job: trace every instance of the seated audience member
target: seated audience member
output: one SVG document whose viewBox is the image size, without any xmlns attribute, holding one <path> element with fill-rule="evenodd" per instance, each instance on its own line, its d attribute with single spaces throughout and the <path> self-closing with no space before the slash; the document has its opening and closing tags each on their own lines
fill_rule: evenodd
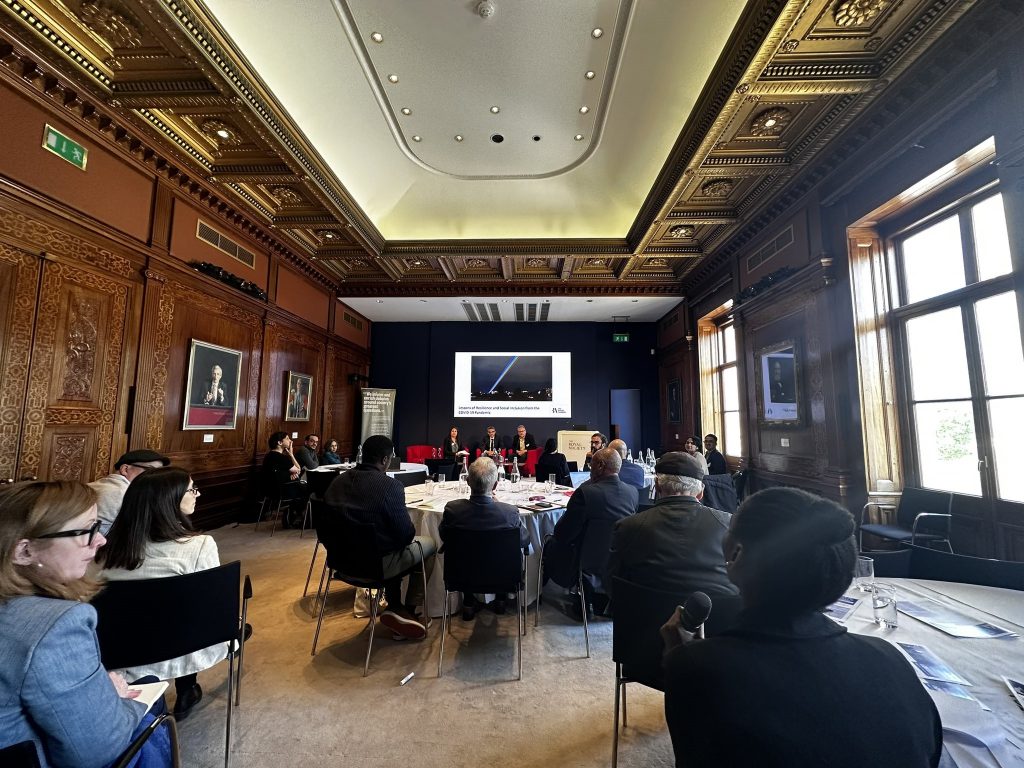
<svg viewBox="0 0 1024 768">
<path fill-rule="evenodd" d="M 545 443 L 544 450 L 538 459 L 535 468 L 535 476 L 538 482 L 546 482 L 550 475 L 555 475 L 555 480 L 558 485 L 571 486 L 571 479 L 569 473 L 569 467 L 565 455 L 556 451 L 557 443 L 556 438 L 548 438 Z"/>
<path fill-rule="evenodd" d="M 536 442 L 533 435 L 527 432 L 525 426 L 521 424 L 517 426 L 517 432 L 513 442 L 513 447 L 514 455 L 518 460 L 520 467 L 523 467 L 527 458 L 528 451 L 536 448 Z"/>
<path fill-rule="evenodd" d="M 685 452 L 696 460 L 701 467 L 704 475 L 708 475 L 708 465 L 706 459 L 699 449 L 701 442 L 699 436 L 688 436 L 684 445 Z"/>
<path fill-rule="evenodd" d="M 383 562 L 386 596 L 389 606 L 380 616 L 380 622 L 394 633 L 395 639 L 424 639 L 427 626 L 415 617 L 416 607 L 424 602 L 421 569 L 425 569 L 428 580 L 433 567 L 436 544 L 431 537 L 417 536 L 405 503 L 405 492 L 401 482 L 387 475 L 386 471 L 394 452 L 394 445 L 387 436 L 377 435 L 367 438 L 362 447 L 362 463 L 333 480 L 325 495 L 325 500 L 334 512 L 354 523 L 373 525 Z M 402 572 L 418 563 L 420 568 L 411 573 L 404 606 L 401 599 Z M 420 548 L 414 545 L 415 540 L 422 544 L 424 562 L 420 562 Z"/>
<path fill-rule="evenodd" d="M 321 464 L 326 465 L 335 465 L 343 463 L 338 452 L 339 445 L 338 441 L 334 439 L 327 440 L 326 446 L 321 456 Z"/>
<path fill-rule="evenodd" d="M 96 633 L 97 612 L 84 601 L 95 593 L 97 585 L 84 577 L 96 550 L 105 543 L 97 511 L 95 491 L 80 483 L 35 481 L 9 485 L 0 489 L 0 718 L 0 748 L 30 740 L 35 743 L 40 765 L 98 768 L 112 764 L 152 719 L 118 673 L 108 673 L 102 665 Z M 162 728 L 142 746 L 145 765 L 171 766 L 170 745 Z M 163 702 L 158 700 L 154 712 L 163 713 Z"/>
<path fill-rule="evenodd" d="M 319 465 L 318 451 L 319 443 L 319 436 L 315 434 L 310 434 L 305 437 L 304 445 L 299 447 L 294 453 L 294 457 L 298 463 L 303 469 L 308 470 L 316 469 Z"/>
<path fill-rule="evenodd" d="M 595 452 L 591 462 L 591 478 L 578 487 L 571 496 L 564 513 L 555 526 L 554 536 L 544 548 L 544 573 L 561 586 L 569 588 L 575 585 L 577 576 L 575 568 L 578 552 L 582 546 L 588 524 L 592 521 L 616 521 L 634 514 L 639 506 L 637 489 L 622 482 L 617 474 L 622 462 L 617 452 L 608 447 Z M 608 605 L 608 590 L 606 584 L 607 561 L 584 570 L 584 589 L 588 608 L 603 613 Z M 570 601 L 570 610 L 579 621 L 583 618 L 578 607 L 578 601 Z"/>
<path fill-rule="evenodd" d="M 110 531 L 106 545 L 99 550 L 97 561 L 102 568 L 100 578 L 112 581 L 137 580 L 181 575 L 217 567 L 220 563 L 217 545 L 211 536 L 193 532 L 190 520 L 200 493 L 185 470 L 177 467 L 149 471 L 130 487 L 126 495 L 122 513 Z M 218 644 L 190 654 L 149 666 L 126 670 L 129 680 L 150 674 L 161 680 L 174 680 L 176 692 L 175 719 L 182 720 L 201 699 L 203 694 L 196 675 L 226 658 L 226 644 Z"/>
<path fill-rule="evenodd" d="M 703 469 L 693 457 L 681 452 L 669 452 L 660 457 L 655 467 L 657 500 L 654 505 L 618 522 L 613 535 L 609 564 L 609 573 L 640 585 L 681 595 L 700 590 L 710 595 L 734 595 L 738 592 L 727 576 L 723 554 L 723 543 L 731 515 L 701 504 Z"/>
<path fill-rule="evenodd" d="M 170 459 L 148 449 L 128 451 L 116 461 L 113 473 L 98 479 L 88 485 L 97 493 L 97 506 L 99 518 L 103 522 L 102 531 L 107 532 L 119 513 L 124 495 L 132 480 L 147 469 L 162 467 L 170 464 Z"/>
<path fill-rule="evenodd" d="M 302 470 L 292 451 L 292 438 L 286 433 L 282 431 L 273 433 L 268 440 L 270 450 L 265 456 L 261 472 L 261 481 L 264 487 L 264 491 L 270 493 L 272 497 L 281 492 L 281 485 L 299 480 Z M 304 484 L 288 487 L 294 490 L 293 503 L 288 505 L 287 512 L 281 515 L 281 527 L 289 527 L 294 523 L 301 521 L 302 511 L 309 494 L 308 487 Z"/>
<path fill-rule="evenodd" d="M 501 460 L 502 450 L 501 438 L 496 434 L 496 430 L 494 426 L 488 426 L 486 430 L 487 433 L 481 441 L 481 455 L 497 461 Z"/>
<path fill-rule="evenodd" d="M 439 528 L 440 539 L 444 541 L 448 533 L 454 529 L 477 530 L 498 530 L 512 528 L 519 529 L 521 547 L 529 545 L 529 535 L 516 507 L 510 504 L 499 502 L 494 499 L 493 493 L 498 483 L 498 470 L 493 460 L 482 456 L 469 465 L 468 480 L 471 495 L 469 499 L 457 499 L 447 502 Z M 463 593 L 463 620 L 471 620 L 480 606 L 473 593 Z M 500 596 L 495 602 L 496 612 L 501 613 L 505 611 L 505 600 Z"/>
<path fill-rule="evenodd" d="M 707 462 L 709 475 L 724 474 L 728 474 L 728 468 L 723 454 L 717 450 L 717 445 L 718 439 L 716 435 L 708 433 L 704 438 L 705 456 Z"/>
<path fill-rule="evenodd" d="M 590 442 L 591 447 L 590 451 L 586 454 L 582 471 L 589 471 L 591 467 L 592 456 L 598 451 L 604 449 L 607 445 L 607 438 L 601 432 L 597 432 L 592 435 Z"/>
<path fill-rule="evenodd" d="M 819 612 L 843 594 L 851 583 L 856 557 L 853 516 L 833 502 L 793 488 L 772 488 L 750 496 L 732 517 L 723 548 L 730 579 L 738 586 L 744 607 L 735 627 L 709 639 L 688 642 L 677 611 L 661 632 L 670 649 L 665 659 L 666 679 L 665 711 L 678 766 L 692 768 L 719 766 L 774 768 L 827 765 L 831 768 L 913 768 L 937 765 L 941 756 L 942 726 L 934 704 L 901 652 L 883 638 L 854 635 Z"/>
<path fill-rule="evenodd" d="M 607 446 L 616 451 L 619 455 L 622 461 L 622 465 L 619 472 L 619 476 L 622 481 L 638 489 L 638 491 L 643 491 L 644 487 L 644 472 L 642 466 L 627 460 L 628 448 L 626 443 L 620 439 L 614 439 Z"/>
</svg>

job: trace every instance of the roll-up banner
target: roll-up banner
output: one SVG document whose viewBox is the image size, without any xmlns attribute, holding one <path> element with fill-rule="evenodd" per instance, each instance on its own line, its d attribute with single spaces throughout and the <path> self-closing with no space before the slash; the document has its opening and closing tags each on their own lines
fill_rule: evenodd
<svg viewBox="0 0 1024 768">
<path fill-rule="evenodd" d="M 392 439 L 395 397 L 396 389 L 370 388 L 362 388 L 360 392 L 361 396 L 361 430 L 360 445 L 372 435 L 383 435 Z"/>
</svg>

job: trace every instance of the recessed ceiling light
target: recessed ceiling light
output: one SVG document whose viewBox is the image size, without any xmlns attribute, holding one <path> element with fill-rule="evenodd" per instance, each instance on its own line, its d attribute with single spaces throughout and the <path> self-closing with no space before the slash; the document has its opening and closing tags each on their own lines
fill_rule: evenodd
<svg viewBox="0 0 1024 768">
<path fill-rule="evenodd" d="M 400 110 L 402 114 L 407 116 L 412 114 L 411 113 L 411 109 L 407 107 L 404 107 Z"/>
<path fill-rule="evenodd" d="M 385 303 L 383 302 L 385 301 L 381 299 L 377 299 L 376 302 L 376 303 L 381 304 Z"/>
<path fill-rule="evenodd" d="M 634 299 L 633 298 L 632 303 L 638 303 L 639 300 L 638 299 Z"/>
<path fill-rule="evenodd" d="M 421 136 L 417 135 L 413 135 L 411 139 L 415 142 L 419 142 L 422 140 Z"/>
<path fill-rule="evenodd" d="M 422 303 L 426 303 L 429 301 L 425 299 L 420 299 L 418 300 Z"/>
<path fill-rule="evenodd" d="M 774 118 L 768 118 L 764 123 L 764 127 L 770 128 L 777 124 L 777 120 Z"/>
<path fill-rule="evenodd" d="M 399 82 L 399 76 L 395 74 L 390 74 L 387 78 L 390 83 L 395 84 Z"/>
<path fill-rule="evenodd" d="M 603 29 L 599 28 L 592 29 L 592 36 L 595 40 L 603 36 Z"/>
<path fill-rule="evenodd" d="M 587 298 L 586 303 L 593 303 L 593 299 L 588 299 Z"/>
<path fill-rule="evenodd" d="M 230 138 L 231 134 L 227 129 L 221 128 L 215 132 L 217 136 L 223 139 Z"/>
<path fill-rule="evenodd" d="M 498 114 L 500 111 L 500 107 L 496 105 L 490 107 L 490 112 L 494 114 Z"/>
<path fill-rule="evenodd" d="M 585 78 L 589 80 L 590 80 L 594 79 L 595 75 L 595 71 L 587 71 L 585 74 Z"/>
<path fill-rule="evenodd" d="M 465 138 L 461 135 L 455 135 L 453 139 L 457 142 L 462 142 Z"/>
<path fill-rule="evenodd" d="M 579 110 L 580 114 L 586 114 L 590 111 L 588 106 L 583 105 Z"/>
<path fill-rule="evenodd" d="M 382 43 L 383 39 L 383 35 L 378 32 L 373 32 L 370 37 L 373 41 L 377 43 Z"/>
<path fill-rule="evenodd" d="M 581 134 L 577 134 L 573 137 L 575 141 L 582 141 L 585 137 Z"/>
<path fill-rule="evenodd" d="M 324 233 L 325 240 L 326 239 L 334 239 L 336 235 L 332 232 L 328 231 Z"/>
</svg>

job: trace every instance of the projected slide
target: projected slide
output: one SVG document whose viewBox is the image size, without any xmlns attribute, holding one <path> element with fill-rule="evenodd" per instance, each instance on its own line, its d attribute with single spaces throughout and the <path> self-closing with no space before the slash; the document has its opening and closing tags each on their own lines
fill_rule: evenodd
<svg viewBox="0 0 1024 768">
<path fill-rule="evenodd" d="M 571 353 L 512 353 L 456 353 L 454 384 L 454 417 L 529 417 L 561 418 L 571 416 Z"/>
</svg>

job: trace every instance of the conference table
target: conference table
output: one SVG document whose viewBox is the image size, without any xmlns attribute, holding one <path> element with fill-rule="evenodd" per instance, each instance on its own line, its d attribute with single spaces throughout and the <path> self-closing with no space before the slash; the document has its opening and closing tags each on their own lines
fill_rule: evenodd
<svg viewBox="0 0 1024 768">
<path fill-rule="evenodd" d="M 1024 682 L 1024 641 L 1019 636 L 984 638 L 955 637 L 902 612 L 898 616 L 898 626 L 891 630 L 874 624 L 870 595 L 851 587 L 846 596 L 864 599 L 845 620 L 846 629 L 854 633 L 879 637 L 894 643 L 907 643 L 925 646 L 971 685 L 959 688 L 974 697 L 974 701 L 937 691 L 929 691 L 942 719 L 944 730 L 943 768 L 1024 767 L 1024 710 L 1016 703 L 1002 679 L 1002 674 Z M 896 586 L 898 606 L 901 602 L 928 605 L 929 599 L 972 620 L 992 624 L 1017 634 L 1024 634 L 1024 592 L 973 585 L 913 579 L 876 579 Z M 885 691 L 879 689 L 879 697 L 885 697 Z"/>
<path fill-rule="evenodd" d="M 555 525 L 564 512 L 571 489 L 564 486 L 555 486 L 553 492 L 548 493 L 543 483 L 520 481 L 517 489 L 511 491 L 511 483 L 504 481 L 496 494 L 497 500 L 517 506 L 529 535 L 530 551 L 526 559 L 527 576 L 526 581 L 527 605 L 536 600 L 537 594 L 536 576 L 540 563 L 540 552 L 544 537 L 553 532 Z M 405 488 L 407 507 L 417 534 L 432 537 L 440 548 L 442 542 L 438 533 L 444 507 L 448 501 L 459 498 L 468 498 L 468 491 L 456 481 L 433 484 L 431 492 L 424 484 Z M 436 555 L 434 568 L 427 584 L 427 600 L 431 617 L 442 616 L 445 592 L 443 578 L 444 553 Z M 450 596 L 449 611 L 454 612 L 460 610 L 461 594 L 454 593 Z M 543 497 L 538 500 L 553 505 L 549 508 L 538 510 L 525 508 L 536 503 L 529 497 Z"/>
</svg>

